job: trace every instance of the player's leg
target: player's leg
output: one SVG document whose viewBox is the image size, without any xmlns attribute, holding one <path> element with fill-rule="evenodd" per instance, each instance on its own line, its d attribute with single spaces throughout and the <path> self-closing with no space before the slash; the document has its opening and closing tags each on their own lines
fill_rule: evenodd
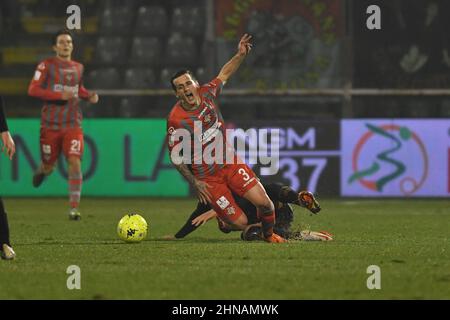
<svg viewBox="0 0 450 320">
<path fill-rule="evenodd" d="M 277 183 L 271 183 L 263 185 L 274 204 L 279 203 L 276 207 L 276 223 L 273 231 L 287 239 L 310 241 L 328 241 L 333 240 L 333 235 L 325 231 L 295 230 L 297 231 L 291 231 L 291 224 L 293 221 L 293 211 L 290 204 L 295 204 L 306 208 L 316 215 L 321 209 L 320 205 L 311 192 L 305 191 L 296 192 L 288 186 Z M 251 238 L 251 232 L 246 236 Z"/>
<path fill-rule="evenodd" d="M 242 196 L 253 204 L 257 208 L 259 219 L 261 220 L 264 239 L 269 242 L 284 242 L 284 239 L 273 233 L 273 228 L 275 224 L 275 209 L 273 203 L 268 196 L 263 186 L 257 179 L 253 171 L 245 164 L 236 164 L 228 168 L 227 182 L 231 189 L 238 195 Z"/>
<path fill-rule="evenodd" d="M 9 233 L 9 227 L 7 218 L 7 214 L 4 207 L 2 199 L 0 197 L 0 254 L 1 258 L 7 260 L 11 260 L 15 258 L 15 253 L 11 246 L 10 242 Z"/>
<path fill-rule="evenodd" d="M 258 211 L 258 215 L 261 221 L 262 225 L 262 230 L 264 239 L 269 242 L 284 242 L 284 239 L 274 233 L 275 219 L 275 209 L 272 201 L 271 201 L 261 183 L 258 183 L 249 190 L 242 196 L 254 204 Z"/>
<path fill-rule="evenodd" d="M 270 183 L 268 184 L 264 184 L 264 187 L 271 200 L 274 202 L 278 201 L 281 203 L 290 203 L 298 205 L 302 207 L 306 208 L 313 213 L 316 214 L 321 210 L 320 204 L 319 203 L 311 192 L 307 191 L 302 191 L 298 192 L 294 191 L 291 187 L 277 183 Z"/>
<path fill-rule="evenodd" d="M 55 164 L 60 153 L 61 149 L 62 136 L 60 131 L 54 130 L 50 130 L 45 128 L 41 128 L 40 133 L 40 146 L 41 162 L 34 174 L 33 177 L 32 183 L 34 187 L 39 187 L 45 179 L 45 177 L 49 176 L 53 171 Z"/>
<path fill-rule="evenodd" d="M 276 222 L 274 228 L 274 232 L 279 235 L 286 239 L 290 239 L 292 231 L 291 230 L 291 225 L 294 219 L 294 213 L 290 205 L 291 204 L 277 202 L 278 206 L 275 213 L 276 217 Z"/>
<path fill-rule="evenodd" d="M 68 175 L 69 197 L 69 206 L 70 204 L 69 218 L 72 220 L 77 220 L 81 219 L 81 215 L 78 209 L 80 201 L 81 195 L 82 182 L 81 163 L 80 159 L 74 156 L 70 156 L 67 158 L 68 168 Z"/>
<path fill-rule="evenodd" d="M 232 230 L 243 230 L 247 226 L 248 222 L 247 216 L 237 204 L 230 190 L 226 184 L 224 180 L 218 179 L 213 178 L 211 179 L 205 180 L 211 187 L 209 190 L 212 197 L 211 206 L 217 214 L 220 229 L 222 227 L 219 223 L 224 222 L 223 227 Z"/>
<path fill-rule="evenodd" d="M 73 129 L 68 129 L 64 135 L 63 142 L 63 151 L 68 163 L 68 175 L 69 197 L 70 208 L 69 217 L 72 220 L 77 220 L 81 219 L 81 215 L 78 209 L 81 197 L 82 181 L 81 159 L 84 149 L 83 131 L 79 128 L 75 128 Z"/>
</svg>

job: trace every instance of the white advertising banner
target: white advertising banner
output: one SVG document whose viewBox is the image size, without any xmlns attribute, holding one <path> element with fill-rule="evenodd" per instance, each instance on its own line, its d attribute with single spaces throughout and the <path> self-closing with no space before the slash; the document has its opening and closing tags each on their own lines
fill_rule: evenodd
<svg viewBox="0 0 450 320">
<path fill-rule="evenodd" d="M 432 119 L 411 120 L 407 119 L 357 119 L 353 120 L 341 120 L 341 196 L 388 197 L 450 197 L 450 120 Z"/>
</svg>

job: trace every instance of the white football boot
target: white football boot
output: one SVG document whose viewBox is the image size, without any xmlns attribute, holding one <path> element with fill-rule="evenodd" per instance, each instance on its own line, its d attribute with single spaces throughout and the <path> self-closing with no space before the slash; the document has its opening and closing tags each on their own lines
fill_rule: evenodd
<svg viewBox="0 0 450 320">
<path fill-rule="evenodd" d="M 11 260 L 15 259 L 16 255 L 16 254 L 12 248 L 13 247 L 8 246 L 7 244 L 3 244 L 2 247 L 1 255 L 1 259 L 7 260 Z"/>
<path fill-rule="evenodd" d="M 305 231 L 301 231 L 301 240 L 306 241 L 329 241 L 333 240 L 333 235 L 325 231 L 321 231 L 317 232 L 316 231 L 304 230 Z"/>
</svg>

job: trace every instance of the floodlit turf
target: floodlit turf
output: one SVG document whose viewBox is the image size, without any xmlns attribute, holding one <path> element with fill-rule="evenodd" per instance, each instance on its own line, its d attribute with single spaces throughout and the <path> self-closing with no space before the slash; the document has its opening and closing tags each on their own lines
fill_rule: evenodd
<svg viewBox="0 0 450 320">
<path fill-rule="evenodd" d="M 173 233 L 182 225 L 195 204 L 194 200 L 150 199 L 83 199 L 81 209 L 84 218 L 78 222 L 67 220 L 66 199 L 5 199 L 10 221 L 13 243 L 18 257 L 16 261 L 0 261 L 0 299 L 450 299 L 450 200 L 418 200 L 350 201 L 321 199 L 323 210 L 318 216 L 310 216 L 304 209 L 296 208 L 295 224 L 310 226 L 312 230 L 326 230 L 336 235 L 333 242 L 293 242 L 286 244 L 248 243 L 239 240 L 239 233 L 221 234 L 214 223 L 210 222 L 183 240 L 171 241 L 162 240 L 162 236 Z M 122 215 L 133 211 L 144 216 L 150 224 L 149 238 L 140 244 L 123 244 L 116 236 L 116 225 Z M 81 269 L 81 290 L 68 290 L 66 268 L 71 265 L 78 265 Z M 369 265 L 378 265 L 381 269 L 381 290 L 369 290 L 366 285 Z"/>
</svg>

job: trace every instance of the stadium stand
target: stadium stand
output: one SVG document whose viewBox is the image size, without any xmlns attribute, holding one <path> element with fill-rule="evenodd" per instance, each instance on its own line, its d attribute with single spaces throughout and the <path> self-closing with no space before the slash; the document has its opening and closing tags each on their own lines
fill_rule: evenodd
<svg viewBox="0 0 450 320">
<path fill-rule="evenodd" d="M 95 59 L 97 64 L 110 66 L 119 65 L 123 64 L 126 59 L 127 53 L 126 39 L 117 36 L 111 37 L 104 37 L 102 36 L 98 38 L 97 43 L 95 55 L 96 55 Z"/>
<path fill-rule="evenodd" d="M 127 89 L 145 89 L 154 88 L 156 84 L 156 78 L 155 74 L 153 70 L 149 68 L 144 69 L 140 68 L 130 68 L 125 71 L 124 86 Z"/>
<path fill-rule="evenodd" d="M 158 36 L 165 35 L 167 32 L 168 22 L 168 18 L 166 10 L 160 6 L 141 6 L 138 10 L 135 29 L 134 30 L 135 35 Z"/>
<path fill-rule="evenodd" d="M 54 54 L 51 48 L 52 34 L 65 26 L 66 10 L 69 5 L 79 5 L 82 9 L 82 31 L 74 31 L 75 48 L 73 58 L 85 65 L 86 86 L 92 89 L 171 89 L 169 80 L 172 74 L 180 68 L 188 68 L 195 72 L 200 84 L 205 82 L 218 73 L 220 66 L 228 57 L 229 51 L 223 41 L 208 41 L 205 36 L 216 31 L 214 23 L 207 25 L 207 0 L 58 0 L 0 0 L 0 30 L 2 37 L 0 48 L 0 93 L 8 97 L 8 108 L 24 114 L 37 115 L 40 102 L 26 96 L 27 87 L 38 62 Z M 299 78 L 292 81 L 300 88 L 314 88 L 314 78 L 319 70 L 329 62 L 322 52 L 336 54 L 328 49 L 320 51 L 320 45 L 313 45 L 325 58 L 317 54 L 306 56 L 306 45 L 310 40 L 299 42 L 289 40 L 291 22 L 301 30 L 309 25 L 303 19 L 280 20 L 269 12 L 253 11 L 246 27 L 254 36 L 255 49 L 246 64 L 256 67 L 251 70 L 244 68 L 227 84 L 227 88 L 243 90 L 253 88 L 263 91 L 270 86 L 287 88 L 292 83 L 283 81 L 287 74 L 295 73 L 300 67 Z M 272 105 L 284 105 L 277 109 L 277 117 L 288 118 L 293 114 L 303 117 L 313 114 L 317 116 L 342 117 L 343 96 L 325 97 L 315 100 L 294 96 L 257 97 L 251 95 L 223 98 L 224 105 L 236 103 L 247 106 L 260 115 L 268 114 Z M 432 108 L 428 103 L 409 103 L 406 97 L 393 97 L 380 104 L 381 100 L 355 96 L 351 100 L 354 116 L 377 117 L 383 108 L 385 116 L 431 117 L 450 114 L 448 98 L 437 96 Z M 163 116 L 174 99 L 168 92 L 167 96 L 146 96 L 141 99 L 117 95 L 103 96 L 101 102 L 108 101 L 109 108 L 116 111 L 104 113 L 102 107 L 91 110 L 92 114 L 99 117 L 121 114 L 123 110 L 134 110 L 123 114 L 127 115 L 151 112 Z M 328 88 L 343 87 L 344 80 L 335 81 L 343 71 L 338 67 L 322 80 Z M 274 66 L 294 62 L 299 66 L 279 72 Z M 280 45 L 291 50 L 283 54 L 276 50 Z M 255 78 L 255 72 L 263 81 L 249 82 L 248 78 Z M 139 108 L 137 104 L 143 101 L 147 104 L 145 108 Z M 335 60 L 334 65 L 341 66 L 339 60 Z M 298 108 L 305 101 L 306 107 Z M 260 108 L 260 103 L 268 105 Z"/>
<path fill-rule="evenodd" d="M 161 55 L 162 47 L 161 43 L 159 39 L 155 37 L 137 37 L 132 40 L 131 56 L 129 62 L 132 65 L 143 65 L 152 66 L 157 65 L 161 63 Z"/>
<path fill-rule="evenodd" d="M 166 53 L 167 57 L 167 62 L 170 66 L 174 66 L 178 67 L 183 66 L 192 66 L 197 64 L 197 58 L 199 49 L 192 37 L 187 36 L 177 33 L 173 33 L 168 40 Z M 180 48 L 184 48 L 181 51 Z"/>
<path fill-rule="evenodd" d="M 103 89 L 117 89 L 121 88 L 122 84 L 121 77 L 118 70 L 112 66 L 108 68 L 94 70 L 89 72 L 86 78 L 85 83 L 87 87 L 97 87 Z"/>
<path fill-rule="evenodd" d="M 121 99 L 120 102 L 120 106 L 119 113 L 121 117 L 129 118 L 141 116 L 143 113 L 140 109 L 144 109 L 145 105 L 144 104 L 144 98 L 139 96 L 134 96 L 130 97 L 126 97 Z"/>
<path fill-rule="evenodd" d="M 203 1 L 158 1 L 140 0 L 131 2 L 118 0 L 41 1 L 31 0 L 2 0 L 0 7 L 0 30 L 10 30 L 12 21 L 20 24 L 15 35 L 6 35 L 0 49 L 2 68 L 0 83 L 8 84 L 0 89 L 5 95 L 11 95 L 12 105 L 21 99 L 17 95 L 23 95 L 37 63 L 43 59 L 53 55 L 51 48 L 51 35 L 65 25 L 65 12 L 68 5 L 77 4 L 82 7 L 83 23 L 83 30 L 74 32 L 75 49 L 73 58 L 85 64 L 86 76 L 85 85 L 94 89 L 123 88 L 129 89 L 166 88 L 172 72 L 181 67 L 204 70 L 203 62 L 196 58 L 204 43 L 205 26 L 204 11 L 201 5 Z M 112 104 L 120 109 L 125 109 L 123 105 L 135 105 L 139 99 L 128 99 L 117 97 L 111 97 Z M 5 14 L 21 16 L 21 19 L 5 19 Z"/>
<path fill-rule="evenodd" d="M 202 19 L 203 15 L 202 10 L 198 7 L 176 7 L 173 9 L 172 20 L 171 18 L 172 23 L 171 28 L 172 33 L 179 33 L 192 36 L 201 36 L 204 31 L 205 23 L 205 19 Z"/>
<path fill-rule="evenodd" d="M 100 33 L 110 35 L 121 35 L 128 34 L 133 22 L 134 17 L 134 13 L 132 8 L 128 6 L 122 7 L 106 7 L 102 13 L 100 28 Z"/>
<path fill-rule="evenodd" d="M 177 68 L 169 67 L 167 68 L 162 68 L 160 75 L 160 87 L 163 88 L 168 89 L 172 89 L 171 85 L 170 84 L 170 79 L 173 74 L 177 71 Z"/>
</svg>

